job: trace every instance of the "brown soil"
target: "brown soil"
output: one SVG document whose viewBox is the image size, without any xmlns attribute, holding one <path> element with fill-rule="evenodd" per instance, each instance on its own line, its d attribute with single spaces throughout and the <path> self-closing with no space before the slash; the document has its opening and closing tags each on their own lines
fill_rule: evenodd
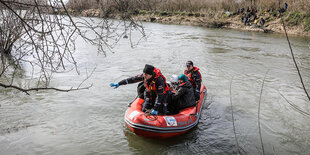
<svg viewBox="0 0 310 155">
<path fill-rule="evenodd" d="M 139 15 L 134 17 L 136 18 L 134 19 L 149 22 L 154 22 L 170 24 L 189 25 L 196 26 L 200 26 L 212 28 L 220 28 L 235 29 L 247 31 L 254 31 L 268 33 L 285 33 L 284 30 L 281 20 L 281 18 L 274 18 L 276 19 L 269 21 L 271 22 L 266 22 L 264 26 L 260 28 L 260 27 L 255 28 L 253 22 L 252 22 L 250 26 L 245 26 L 241 21 L 241 17 L 240 15 L 232 17 L 223 18 L 219 20 L 215 20 L 214 18 L 204 17 L 197 17 L 193 16 L 189 17 L 185 17 L 180 15 L 169 16 L 147 15 Z M 297 35 L 310 36 L 310 32 L 304 32 L 302 27 L 294 26 L 294 27 L 286 25 L 286 29 L 288 34 L 293 35 Z"/>
<path fill-rule="evenodd" d="M 190 25 L 195 26 L 199 26 L 211 28 L 220 28 L 235 29 L 247 31 L 253 31 L 269 33 L 275 32 L 276 33 L 285 33 L 281 20 L 281 18 L 270 16 L 272 15 L 260 15 L 259 18 L 263 17 L 264 19 L 269 18 L 269 21 L 267 21 L 262 28 L 255 28 L 253 22 L 252 22 L 250 26 L 245 26 L 241 21 L 241 15 L 234 15 L 229 17 L 222 13 L 213 14 L 211 13 L 197 16 L 195 14 L 191 16 L 183 15 L 160 15 L 152 13 L 148 14 L 139 14 L 132 17 L 136 20 L 147 22 L 152 22 L 169 24 Z M 297 35 L 310 36 L 310 32 L 305 32 L 301 26 L 287 26 L 286 24 L 286 29 L 288 34 L 293 35 Z M 79 15 L 90 17 L 100 17 L 102 13 L 98 10 L 94 9 L 85 10 Z"/>
</svg>

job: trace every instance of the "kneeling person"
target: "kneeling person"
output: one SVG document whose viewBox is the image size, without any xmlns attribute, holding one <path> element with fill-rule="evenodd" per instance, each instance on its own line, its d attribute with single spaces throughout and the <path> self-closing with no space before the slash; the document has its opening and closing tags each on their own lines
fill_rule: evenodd
<svg viewBox="0 0 310 155">
<path fill-rule="evenodd" d="M 146 112 L 146 109 L 152 109 L 153 107 L 152 115 L 160 114 L 161 115 L 165 115 L 167 111 L 167 100 L 169 91 L 170 91 L 165 78 L 159 69 L 151 65 L 146 64 L 144 69 L 143 70 L 143 74 L 137 75 L 137 76 L 125 79 L 117 83 L 111 83 L 110 86 L 113 87 L 117 88 L 121 85 L 132 84 L 130 83 L 143 82 L 138 85 L 138 95 L 140 98 L 144 98 L 145 102 L 144 101 L 142 111 Z"/>
</svg>

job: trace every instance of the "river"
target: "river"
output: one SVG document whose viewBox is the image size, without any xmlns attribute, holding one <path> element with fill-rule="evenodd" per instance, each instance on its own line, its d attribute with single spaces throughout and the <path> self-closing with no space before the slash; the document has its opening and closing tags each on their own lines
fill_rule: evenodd
<svg viewBox="0 0 310 155">
<path fill-rule="evenodd" d="M 97 54 L 96 47 L 87 44 L 82 40 L 78 40 L 75 56 L 83 76 L 78 76 L 73 72 L 56 75 L 51 82 L 51 86 L 66 88 L 78 85 L 85 77 L 86 68 L 88 73 L 96 67 L 95 73 L 86 81 L 85 86 L 94 84 L 89 90 L 73 91 L 68 93 L 51 91 L 32 92 L 28 95 L 12 90 L 0 89 L 0 155 L 67 154 L 231 154 L 237 154 L 231 114 L 231 96 L 234 114 L 236 134 L 239 144 L 244 154 L 261 154 L 262 150 L 258 127 L 258 106 L 263 79 L 268 69 L 261 98 L 261 111 L 260 115 L 262 138 L 266 154 L 310 154 L 310 117 L 302 114 L 288 103 L 281 95 L 285 96 L 287 100 L 306 112 L 310 112 L 309 102 L 302 88 L 296 69 L 292 60 L 285 36 L 281 34 L 269 34 L 218 29 L 208 29 L 200 27 L 144 23 L 145 29 L 148 35 L 147 41 L 143 39 L 135 48 L 130 48 L 128 39 L 122 39 L 112 51 L 116 53 L 107 52 L 106 58 L 103 54 Z M 185 135 L 164 140 L 145 139 L 134 134 L 127 128 L 124 122 L 124 116 L 127 106 L 136 96 L 136 84 L 121 86 L 117 89 L 110 88 L 108 83 L 117 82 L 128 77 L 140 74 L 145 64 L 151 64 L 159 68 L 168 79 L 174 74 L 180 74 L 184 72 L 186 60 L 192 60 L 195 66 L 199 66 L 205 84 L 208 90 L 208 94 L 198 126 Z M 310 93 L 310 50 L 305 37 L 290 37 L 294 52 L 306 86 Z"/>
</svg>

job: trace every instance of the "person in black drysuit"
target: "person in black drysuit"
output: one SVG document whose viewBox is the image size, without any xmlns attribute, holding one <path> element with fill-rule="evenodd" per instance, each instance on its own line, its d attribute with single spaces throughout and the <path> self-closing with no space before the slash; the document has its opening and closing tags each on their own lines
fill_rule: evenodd
<svg viewBox="0 0 310 155">
<path fill-rule="evenodd" d="M 177 88 L 176 89 L 175 93 L 171 93 L 171 97 L 172 101 L 173 102 L 169 103 L 168 108 L 171 114 L 175 114 L 179 113 L 179 111 L 185 108 L 195 106 L 196 104 L 194 93 L 194 90 L 191 83 L 189 82 L 187 77 L 183 74 L 178 77 L 179 81 L 179 84 Z"/>
<path fill-rule="evenodd" d="M 142 74 L 140 74 L 136 76 L 119 81 L 121 82 L 115 83 L 111 83 L 110 86 L 113 87 L 117 88 L 121 85 L 124 85 L 138 82 L 142 81 L 144 82 L 139 83 L 138 88 L 138 97 L 144 99 L 144 101 L 142 111 L 144 112 L 148 109 L 152 109 L 154 110 L 150 113 L 153 115 L 159 114 L 164 116 L 167 112 L 167 101 L 169 90 L 165 77 L 161 74 L 160 70 L 151 65 L 146 64 Z"/>
</svg>

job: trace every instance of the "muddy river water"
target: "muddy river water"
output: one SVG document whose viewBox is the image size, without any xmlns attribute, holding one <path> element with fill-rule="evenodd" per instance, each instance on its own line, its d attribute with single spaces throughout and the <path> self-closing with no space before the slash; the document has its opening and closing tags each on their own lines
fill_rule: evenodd
<svg viewBox="0 0 310 155">
<path fill-rule="evenodd" d="M 292 60 L 285 36 L 281 34 L 269 34 L 217 29 L 209 29 L 198 27 L 144 23 L 145 29 L 148 34 L 147 40 L 142 39 L 136 48 L 131 48 L 127 39 L 122 39 L 112 51 L 116 53 L 107 52 L 106 58 L 103 54 L 97 54 L 96 47 L 85 43 L 82 39 L 78 41 L 75 57 L 82 72 L 90 72 L 96 66 L 95 71 L 85 84 L 94 84 L 89 90 L 73 91 L 68 93 L 51 91 L 45 91 L 33 92 L 29 95 L 13 90 L 0 89 L 0 154 L 6 155 L 61 154 L 226 154 L 237 154 L 231 115 L 231 97 L 234 111 L 236 132 L 239 144 L 245 154 L 257 154 L 262 153 L 258 127 L 258 106 L 263 79 L 268 70 L 261 99 L 261 124 L 262 138 L 266 154 L 310 154 L 310 117 L 302 114 L 288 103 L 281 95 L 300 109 L 310 113 L 310 104 L 303 90 L 295 67 Z M 134 134 L 127 128 L 124 122 L 124 114 L 127 108 L 127 104 L 135 98 L 137 84 L 121 86 L 117 89 L 110 88 L 108 84 L 141 73 L 145 63 L 152 64 L 159 68 L 168 79 L 174 74 L 180 74 L 184 72 L 186 60 L 192 60 L 195 66 L 199 67 L 205 84 L 208 90 L 208 94 L 198 126 L 185 135 L 164 140 L 145 139 Z M 305 37 L 290 37 L 297 61 L 306 86 L 310 92 L 310 54 L 309 43 Z M 68 87 L 78 85 L 84 77 L 77 76 L 75 72 L 55 76 L 50 85 L 57 87 Z"/>
</svg>

